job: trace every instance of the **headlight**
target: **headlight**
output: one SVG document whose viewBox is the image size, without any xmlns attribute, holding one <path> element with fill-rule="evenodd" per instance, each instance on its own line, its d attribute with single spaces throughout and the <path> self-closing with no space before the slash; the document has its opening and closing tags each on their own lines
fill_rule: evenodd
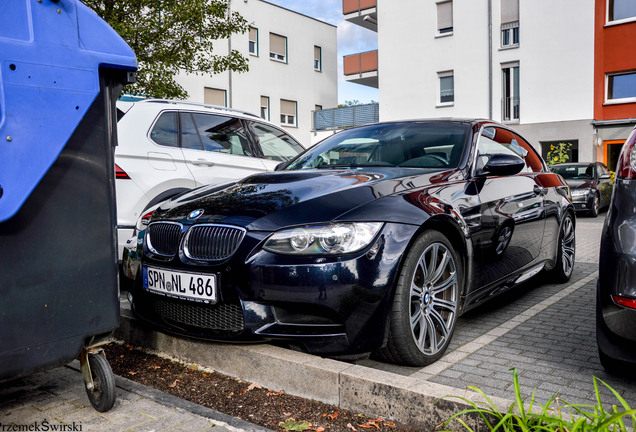
<svg viewBox="0 0 636 432">
<path fill-rule="evenodd" d="M 590 189 L 575 189 L 573 190 L 572 191 L 572 196 L 580 196 L 587 195 L 590 191 Z"/>
<path fill-rule="evenodd" d="M 368 246 L 382 227 L 383 223 L 341 223 L 319 226 L 311 226 L 282 230 L 275 233 L 265 242 L 263 249 L 273 253 L 293 255 L 327 255 L 351 253 L 361 250 Z"/>
</svg>

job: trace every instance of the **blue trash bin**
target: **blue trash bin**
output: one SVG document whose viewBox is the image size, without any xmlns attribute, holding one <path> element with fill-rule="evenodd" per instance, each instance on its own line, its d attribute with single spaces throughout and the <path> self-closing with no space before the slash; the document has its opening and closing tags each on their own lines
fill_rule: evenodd
<svg viewBox="0 0 636 432">
<path fill-rule="evenodd" d="M 116 143 L 116 100 L 124 85 L 132 81 L 136 67 L 135 55 L 121 37 L 90 9 L 77 0 L 0 0 L 0 382 L 61 365 L 80 358 L 89 398 L 97 410 L 106 411 L 114 404 L 114 377 L 99 348 L 119 324 L 119 299 L 117 262 L 114 151 Z"/>
</svg>

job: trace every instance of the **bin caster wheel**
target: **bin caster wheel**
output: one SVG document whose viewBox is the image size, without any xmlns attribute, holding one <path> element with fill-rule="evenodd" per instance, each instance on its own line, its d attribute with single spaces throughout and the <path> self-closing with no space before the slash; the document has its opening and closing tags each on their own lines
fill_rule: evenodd
<svg viewBox="0 0 636 432">
<path fill-rule="evenodd" d="M 94 354 L 88 356 L 93 383 L 92 388 L 89 388 L 90 384 L 86 384 L 86 390 L 88 398 L 94 408 L 100 412 L 105 412 L 110 410 L 114 405 L 116 398 L 116 386 L 113 372 L 108 362 L 103 354 Z"/>
</svg>

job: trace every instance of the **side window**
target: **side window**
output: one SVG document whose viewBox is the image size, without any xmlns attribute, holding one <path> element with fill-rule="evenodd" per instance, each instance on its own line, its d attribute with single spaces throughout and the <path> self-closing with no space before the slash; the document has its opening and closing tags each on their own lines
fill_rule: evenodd
<svg viewBox="0 0 636 432">
<path fill-rule="evenodd" d="M 189 149 L 202 150 L 202 146 L 200 138 L 190 113 L 180 113 L 181 129 L 181 147 Z"/>
<path fill-rule="evenodd" d="M 284 132 L 268 125 L 254 122 L 250 122 L 251 129 L 257 138 L 260 147 L 265 159 L 284 162 L 291 159 L 304 150 L 300 145 Z"/>
<path fill-rule="evenodd" d="M 505 129 L 488 127 L 483 130 L 478 142 L 478 155 L 482 160 L 485 165 L 488 159 L 484 156 L 495 154 L 507 154 L 516 156 L 521 158 L 525 161 L 525 165 L 521 172 L 541 172 L 543 167 L 537 154 L 534 150 L 525 140 L 513 133 Z"/>
<path fill-rule="evenodd" d="M 153 127 L 150 134 L 151 139 L 156 143 L 160 145 L 174 147 L 178 147 L 178 137 L 177 112 L 163 112 L 156 122 Z"/>
<path fill-rule="evenodd" d="M 203 150 L 237 155 L 252 156 L 252 152 L 249 146 L 245 131 L 239 119 L 208 114 L 192 113 L 194 124 L 202 141 Z"/>
</svg>

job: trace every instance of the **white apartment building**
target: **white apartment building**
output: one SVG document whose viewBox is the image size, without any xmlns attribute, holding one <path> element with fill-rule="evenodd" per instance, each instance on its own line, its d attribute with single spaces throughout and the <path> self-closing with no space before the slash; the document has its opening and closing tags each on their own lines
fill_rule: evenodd
<svg viewBox="0 0 636 432">
<path fill-rule="evenodd" d="M 574 153 L 571 160 L 589 161 L 596 160 L 593 120 L 594 116 L 594 0 L 562 0 L 555 2 L 527 0 L 403 0 L 396 2 L 389 0 L 343 0 L 343 11 L 347 20 L 379 32 L 376 70 L 369 66 L 347 72 L 347 60 L 345 56 L 345 73 L 348 80 L 379 87 L 380 120 L 443 117 L 470 117 L 489 118 L 511 125 L 542 151 L 554 142 L 572 142 Z M 369 60 L 374 53 L 364 53 Z"/>
<path fill-rule="evenodd" d="M 249 59 L 249 71 L 244 73 L 226 71 L 215 75 L 203 76 L 183 73 L 174 79 L 188 92 L 190 101 L 225 106 L 251 112 L 282 126 L 306 146 L 311 145 L 311 111 L 337 105 L 337 27 L 327 23 L 261 0 L 230 0 L 230 8 L 243 16 L 252 27 L 249 33 L 232 35 L 230 39 L 218 41 L 214 46 L 214 54 L 226 55 L 230 49 L 237 50 Z"/>
</svg>

